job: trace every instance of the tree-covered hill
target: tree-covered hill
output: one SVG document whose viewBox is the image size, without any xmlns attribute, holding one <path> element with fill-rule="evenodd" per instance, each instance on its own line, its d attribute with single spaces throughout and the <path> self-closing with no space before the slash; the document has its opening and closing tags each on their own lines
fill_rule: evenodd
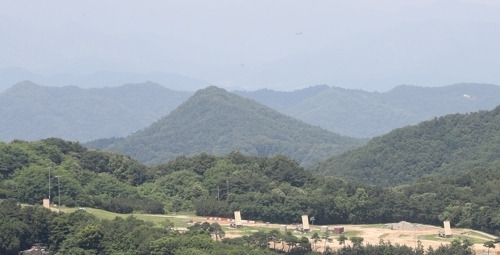
<svg viewBox="0 0 500 255">
<path fill-rule="evenodd" d="M 119 151 L 147 164 L 157 164 L 182 155 L 192 155 L 204 152 L 219 155 L 225 155 L 232 151 L 238 151 L 246 154 L 258 156 L 267 156 L 281 154 L 291 157 L 304 165 L 308 165 L 361 145 L 366 141 L 358 139 L 341 136 L 281 114 L 252 100 L 241 97 L 216 87 L 209 87 L 195 93 L 191 98 L 169 114 L 150 126 L 123 139 L 99 140 L 87 143 L 87 146 L 104 150 Z"/>
<path fill-rule="evenodd" d="M 140 212 L 152 213 L 173 212 L 194 212 L 199 216 L 231 217 L 237 209 L 245 219 L 291 224 L 299 221 L 304 213 L 314 217 L 316 224 L 389 223 L 403 220 L 418 223 L 441 225 L 442 220 L 450 219 L 453 227 L 473 228 L 496 234 L 500 233 L 500 204 L 499 197 L 500 169 L 497 165 L 490 168 L 479 168 L 466 173 L 434 177 L 421 178 L 410 184 L 393 188 L 385 188 L 346 181 L 333 177 L 312 175 L 294 161 L 284 156 L 262 157 L 247 156 L 235 151 L 224 157 L 206 154 L 201 154 L 190 157 L 181 156 L 164 164 L 152 167 L 145 166 L 121 154 L 86 149 L 77 143 L 52 138 L 34 142 L 14 141 L 10 143 L 0 143 L 0 199 L 13 199 L 21 203 L 39 204 L 42 198 L 46 198 L 49 190 L 48 179 L 52 177 L 52 201 L 58 201 L 60 192 L 61 204 L 68 206 L 95 207 L 121 213 Z M 0 235 L 8 230 L 9 224 L 0 224 Z"/>
<path fill-rule="evenodd" d="M 423 176 L 430 175 L 456 174 L 469 171 L 477 167 L 491 167 L 500 165 L 500 106 L 492 110 L 466 114 L 455 114 L 437 118 L 413 126 L 397 129 L 384 136 L 374 138 L 364 146 L 335 157 L 311 167 L 312 172 L 336 176 L 350 180 L 387 186 L 395 186 L 401 184 L 410 183 Z"/>
<path fill-rule="evenodd" d="M 372 137 L 388 133 L 393 129 L 416 124 L 422 121 L 449 114 L 475 112 L 481 110 L 490 110 L 500 104 L 500 86 L 485 84 L 472 84 L 464 83 L 440 87 L 422 87 L 405 85 L 399 86 L 387 92 L 370 92 L 359 90 L 345 89 L 323 85 L 289 92 L 274 91 L 265 89 L 251 92 L 241 91 L 234 92 L 239 95 L 253 99 L 285 114 L 339 134 L 357 137 Z"/>
<path fill-rule="evenodd" d="M 17 84 L 0 94 L 0 141 L 10 141 L 15 139 L 34 140 L 51 137 L 59 137 L 64 139 L 81 141 L 82 142 L 105 137 L 124 136 L 145 127 L 168 113 L 188 98 L 193 93 L 174 91 L 153 83 L 130 84 L 112 88 L 88 89 L 81 89 L 77 87 L 50 87 L 40 86 L 28 81 Z"/>
<path fill-rule="evenodd" d="M 63 205 L 72 206 L 83 206 L 96 207 L 117 212 L 131 212 L 135 210 L 153 213 L 163 213 L 163 202 L 149 199 L 138 192 L 137 186 L 151 179 L 153 175 L 150 168 L 122 154 L 89 150 L 78 143 L 65 141 L 57 138 L 49 138 L 40 141 L 30 142 L 15 140 L 9 143 L 0 143 L 0 198 L 14 198 L 22 203 L 36 204 L 41 203 L 42 199 L 52 197 L 52 202 L 60 200 Z"/>
</svg>

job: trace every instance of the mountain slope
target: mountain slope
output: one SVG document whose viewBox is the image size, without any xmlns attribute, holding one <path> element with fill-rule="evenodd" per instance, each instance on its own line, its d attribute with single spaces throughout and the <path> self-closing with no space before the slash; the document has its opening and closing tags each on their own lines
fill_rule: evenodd
<svg viewBox="0 0 500 255">
<path fill-rule="evenodd" d="M 292 157 L 302 164 L 307 165 L 361 145 L 363 141 L 358 139 L 341 136 L 281 114 L 262 105 L 252 100 L 243 98 L 215 87 L 209 87 L 195 93 L 191 98 L 168 115 L 146 128 L 120 140 L 115 139 L 111 141 L 102 140 L 86 143 L 91 147 L 115 151 L 119 151 L 148 164 L 157 164 L 180 155 L 191 155 L 203 152 L 221 155 L 235 150 L 252 155 L 261 156 L 280 154 Z"/>
<path fill-rule="evenodd" d="M 309 169 L 310 171 L 345 178 L 345 179 L 390 186 L 401 184 L 410 183 L 425 175 L 436 175 L 451 174 L 469 171 L 477 167 L 488 167 L 500 164 L 500 106 L 490 111 L 482 111 L 474 113 L 449 115 L 420 123 L 420 124 L 395 130 L 386 135 L 372 139 L 369 143 L 364 146 L 317 164 Z"/>
<path fill-rule="evenodd" d="M 422 121 L 449 114 L 473 112 L 481 110 L 489 110 L 500 104 L 500 86 L 485 84 L 457 84 L 448 86 L 431 88 L 403 85 L 397 87 L 390 91 L 382 93 L 323 86 L 317 86 L 290 92 L 279 92 L 267 90 L 261 90 L 250 92 L 235 92 L 240 95 L 251 98 L 285 114 L 331 131 L 335 133 L 356 137 L 372 137 L 388 133 L 393 129 L 416 124 Z"/>
<path fill-rule="evenodd" d="M 70 140 L 86 141 L 106 137 L 127 135 L 139 129 L 144 127 L 168 113 L 189 97 L 192 93 L 173 91 L 153 83 L 131 84 L 113 88 L 91 89 L 82 89 L 75 87 L 46 87 L 37 85 L 29 81 L 25 81 L 18 84 L 0 94 L 0 140 L 7 141 L 14 139 L 33 140 L 49 137 L 58 137 Z"/>
<path fill-rule="evenodd" d="M 292 91 L 278 91 L 267 89 L 262 89 L 254 91 L 246 91 L 238 90 L 232 92 L 243 97 L 252 99 L 272 108 L 281 112 L 285 112 L 291 107 L 302 101 L 315 96 L 320 93 L 326 90 L 330 89 L 330 87 L 326 85 L 319 85 Z"/>
</svg>

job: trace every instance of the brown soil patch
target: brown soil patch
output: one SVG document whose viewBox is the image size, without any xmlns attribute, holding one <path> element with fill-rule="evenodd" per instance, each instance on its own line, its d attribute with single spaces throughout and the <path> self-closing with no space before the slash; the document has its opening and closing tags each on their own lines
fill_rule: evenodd
<svg viewBox="0 0 500 255">
<path fill-rule="evenodd" d="M 479 254 L 487 254 L 487 248 L 483 246 L 482 240 L 487 241 L 497 237 L 476 231 L 483 235 L 492 237 L 490 239 L 482 238 L 475 235 L 471 235 L 471 230 L 467 229 L 457 229 L 452 228 L 452 237 L 446 238 L 442 238 L 438 237 L 438 233 L 443 232 L 444 228 L 428 225 L 416 224 L 405 222 L 400 223 L 373 225 L 327 225 L 330 231 L 337 227 L 344 227 L 346 236 L 358 236 L 364 239 L 363 244 L 370 244 L 374 245 L 378 244 L 382 238 L 385 243 L 389 242 L 394 245 L 398 244 L 415 248 L 419 240 L 426 251 L 430 247 L 436 248 L 442 245 L 447 245 L 458 236 L 469 237 L 476 239 L 480 239 L 482 243 L 474 245 L 474 250 Z M 226 230 L 226 238 L 238 237 L 242 235 L 252 233 L 245 226 L 251 227 L 252 226 L 273 229 L 279 229 L 284 225 L 278 224 L 268 224 L 260 222 L 252 224 L 244 224 L 243 229 L 231 229 Z M 344 247 L 337 242 L 338 235 L 330 232 L 329 236 L 333 241 L 327 242 L 326 245 L 335 250 Z M 323 238 L 313 246 L 315 250 L 320 252 L 325 249 L 325 242 Z M 311 231 L 318 231 L 321 237 L 324 234 L 320 232 L 322 226 L 311 225 Z M 304 235 L 309 238 L 311 243 L 313 242 L 309 234 L 294 231 L 294 235 L 299 236 Z M 500 244 L 494 249 L 490 249 L 490 254 L 495 254 L 500 251 Z M 229 227 L 230 222 L 218 221 L 219 224 L 224 227 Z M 297 225 L 286 225 L 287 230 L 295 230 Z M 206 218 L 198 218 L 193 221 L 207 221 Z M 281 248 L 283 244 L 276 244 L 277 248 Z M 345 245 L 352 245 L 348 239 Z M 273 247 L 274 243 L 270 243 L 270 247 Z M 434 240 L 428 240 L 430 236 Z"/>
</svg>

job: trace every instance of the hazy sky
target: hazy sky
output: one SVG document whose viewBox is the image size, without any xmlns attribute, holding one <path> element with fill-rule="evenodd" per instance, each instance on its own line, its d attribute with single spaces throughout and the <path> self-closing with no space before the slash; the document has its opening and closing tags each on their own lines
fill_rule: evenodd
<svg viewBox="0 0 500 255">
<path fill-rule="evenodd" d="M 401 84 L 410 84 L 422 86 L 441 86 L 461 82 L 476 82 L 500 84 L 499 68 L 500 60 L 500 1 L 421 0 L 417 1 L 387 0 L 328 0 L 250 0 L 246 1 L 228 0 L 199 0 L 135 1 L 113 0 L 100 1 L 34 0 L 2 0 L 0 4 L 0 68 L 19 67 L 44 75 L 67 73 L 82 75 L 98 71 L 132 72 L 144 74 L 155 72 L 175 73 L 203 80 L 219 86 L 253 89 L 265 87 L 282 90 L 288 90 L 320 84 L 349 88 L 384 91 Z"/>
</svg>

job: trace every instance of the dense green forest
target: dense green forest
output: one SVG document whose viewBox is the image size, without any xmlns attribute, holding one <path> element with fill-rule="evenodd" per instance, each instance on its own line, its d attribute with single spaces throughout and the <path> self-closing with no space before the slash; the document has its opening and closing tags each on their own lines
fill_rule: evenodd
<svg viewBox="0 0 500 255">
<path fill-rule="evenodd" d="M 191 157 L 181 156 L 164 164 L 152 167 L 144 165 L 124 155 L 87 149 L 78 143 L 52 138 L 34 142 L 15 141 L 8 143 L 0 143 L 0 198 L 38 205 L 48 194 L 48 184 L 49 170 L 52 177 L 52 200 L 57 202 L 59 189 L 61 204 L 68 206 L 95 207 L 121 213 L 136 212 L 161 213 L 190 211 L 203 216 L 232 216 L 233 210 L 240 210 L 245 219 L 284 223 L 298 223 L 302 214 L 314 215 L 316 224 L 375 223 L 406 221 L 437 225 L 446 219 L 451 221 L 453 227 L 473 228 L 495 234 L 500 234 L 500 191 L 497 187 L 500 183 L 500 168 L 496 166 L 475 169 L 468 173 L 420 178 L 412 184 L 390 188 L 385 188 L 350 182 L 332 177 L 315 176 L 309 173 L 295 161 L 284 156 L 263 157 L 247 156 L 235 151 L 225 156 L 202 154 Z"/>
<path fill-rule="evenodd" d="M 333 157 L 310 168 L 311 172 L 329 175 L 367 183 L 388 186 L 393 186 L 411 183 L 423 176 L 430 175 L 445 175 L 470 172 L 469 171 L 478 167 L 488 168 L 497 167 L 500 163 L 500 106 L 490 111 L 483 111 L 466 114 L 457 114 L 449 115 L 422 122 L 418 125 L 397 129 L 386 135 L 374 138 L 365 146 L 345 153 L 337 157 Z"/>
<path fill-rule="evenodd" d="M 250 99 L 243 98 L 219 88 L 212 86 L 197 92 L 187 101 L 169 114 L 146 128 L 122 139 L 104 139 L 86 143 L 88 147 L 112 151 L 118 151 L 147 164 L 156 165 L 181 155 L 192 156 L 203 152 L 218 155 L 225 155 L 233 151 L 239 151 L 248 155 L 261 156 L 269 156 L 280 154 L 293 158 L 303 165 L 310 165 L 345 151 L 365 144 L 366 140 L 357 139 L 338 135 L 279 113 Z"/>
</svg>

